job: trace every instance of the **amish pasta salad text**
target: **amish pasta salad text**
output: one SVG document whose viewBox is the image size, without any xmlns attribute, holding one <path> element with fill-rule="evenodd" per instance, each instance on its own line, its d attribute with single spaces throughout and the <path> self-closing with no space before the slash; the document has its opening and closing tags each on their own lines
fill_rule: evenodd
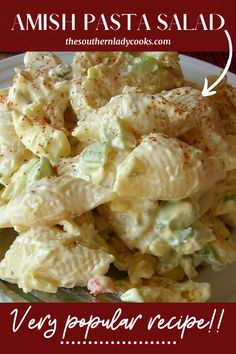
<svg viewBox="0 0 236 354">
<path fill-rule="evenodd" d="M 55 293 L 59 287 L 72 288 L 78 286 L 87 287 L 91 294 L 114 293 L 123 301 L 142 302 L 200 302 L 208 300 L 211 294 L 210 285 L 193 280 L 204 265 L 218 272 L 236 259 L 236 249 L 229 228 L 236 226 L 236 89 L 231 87 L 225 80 L 216 87 L 217 94 L 204 98 L 197 84 L 185 81 L 178 59 L 178 52 L 142 52 L 138 53 L 122 52 L 77 52 L 70 65 L 64 64 L 56 54 L 45 52 L 27 52 L 24 58 L 24 68 L 16 68 L 12 86 L 0 91 L 0 229 L 14 228 L 18 234 L 0 263 L 0 279 L 17 284 L 25 293 L 34 290 Z M 216 79 L 210 76 L 209 81 Z"/>
</svg>

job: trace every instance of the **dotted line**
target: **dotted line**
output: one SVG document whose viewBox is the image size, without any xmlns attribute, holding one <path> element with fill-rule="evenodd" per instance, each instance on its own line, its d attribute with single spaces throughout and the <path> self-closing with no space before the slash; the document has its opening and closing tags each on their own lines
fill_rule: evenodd
<svg viewBox="0 0 236 354">
<path fill-rule="evenodd" d="M 69 344 L 76 345 L 176 345 L 176 341 L 137 341 L 139 340 L 133 341 L 89 341 L 75 341 L 71 340 L 73 341 L 61 341 L 60 344 L 63 345 L 71 345 Z"/>
</svg>

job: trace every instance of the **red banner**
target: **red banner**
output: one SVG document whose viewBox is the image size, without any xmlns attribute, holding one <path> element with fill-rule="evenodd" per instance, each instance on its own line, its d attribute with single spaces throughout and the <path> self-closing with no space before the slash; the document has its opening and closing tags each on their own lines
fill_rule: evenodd
<svg viewBox="0 0 236 354">
<path fill-rule="evenodd" d="M 149 353 L 155 353 L 159 351 L 163 353 L 186 353 L 190 351 L 194 354 L 208 350 L 218 354 L 226 350 L 229 354 L 233 349 L 234 319 L 236 315 L 236 304 L 155 304 L 151 303 L 143 304 L 116 304 L 112 303 L 104 304 L 94 304 L 90 303 L 82 304 L 75 303 L 47 304 L 15 304 L 1 305 L 0 329 L 1 337 L 1 346 L 12 353 L 16 350 L 21 350 L 25 353 L 39 354 L 44 353 L 71 353 L 75 352 L 88 353 L 93 352 L 100 353 L 117 353 L 125 350 L 131 353 L 141 353 L 145 350 Z"/>
<path fill-rule="evenodd" d="M 26 0 L 15 3 L 6 1 L 0 15 L 1 51 L 21 51 L 31 50 L 61 51 L 126 50 L 168 51 L 172 50 L 183 51 L 228 51 L 228 43 L 225 31 L 229 33 L 234 44 L 236 37 L 236 29 L 235 25 L 236 5 L 235 0 L 216 0 L 212 2 L 203 0 L 193 1 L 186 0 L 178 1 L 174 0 L 162 1 L 147 0 L 143 2 L 139 1 L 123 1 L 113 2 L 88 0 L 84 2 L 69 0 L 65 2 L 41 0 L 35 7 L 35 3 L 30 0 Z"/>
</svg>

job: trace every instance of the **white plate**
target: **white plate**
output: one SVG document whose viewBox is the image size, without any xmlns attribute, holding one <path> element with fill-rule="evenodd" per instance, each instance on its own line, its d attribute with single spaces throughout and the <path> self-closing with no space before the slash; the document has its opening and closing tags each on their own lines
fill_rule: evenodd
<svg viewBox="0 0 236 354">
<path fill-rule="evenodd" d="M 210 301 L 219 302 L 236 302 L 236 262 L 225 269 L 225 270 L 218 272 L 214 272 L 208 267 L 203 270 L 197 280 L 209 282 L 212 287 L 212 296 Z M 184 55 L 180 55 L 180 63 L 186 80 L 193 81 L 203 85 L 204 81 L 204 78 L 209 75 L 217 73 L 222 69 L 214 65 Z M 0 61 L 0 88 L 5 87 L 10 85 L 14 72 L 14 67 L 22 67 L 24 54 L 20 54 Z M 74 53 L 70 52 L 58 52 L 58 53 L 65 63 L 70 63 Z M 236 87 L 236 75 L 232 73 L 228 73 L 228 81 Z"/>
</svg>

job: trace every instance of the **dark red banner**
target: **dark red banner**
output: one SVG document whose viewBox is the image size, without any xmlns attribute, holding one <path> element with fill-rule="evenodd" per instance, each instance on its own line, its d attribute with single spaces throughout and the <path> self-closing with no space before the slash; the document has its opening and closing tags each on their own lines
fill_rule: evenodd
<svg viewBox="0 0 236 354">
<path fill-rule="evenodd" d="M 149 354 L 158 352 L 165 353 L 186 353 L 190 351 L 194 354 L 208 350 L 214 351 L 215 354 L 221 353 L 226 350 L 229 354 L 233 348 L 234 328 L 234 319 L 236 315 L 236 304 L 156 304 L 151 303 L 143 304 L 116 304 L 112 303 L 104 304 L 94 304 L 90 303 L 82 304 L 75 303 L 71 304 L 29 304 L 16 304 L 1 304 L 0 330 L 1 346 L 12 353 L 16 350 L 22 350 L 26 353 L 42 354 L 53 353 L 71 353 L 75 352 L 88 353 L 93 352 L 100 353 L 117 353 L 123 351 L 131 353 L 142 353 L 145 349 Z"/>
<path fill-rule="evenodd" d="M 220 0 L 210 1 L 200 0 L 196 1 L 182 0 L 156 1 L 152 0 L 140 1 L 127 1 L 121 0 L 117 2 L 87 0 L 86 2 L 70 0 L 65 1 L 41 1 L 36 5 L 30 0 L 23 0 L 15 2 L 5 2 L 0 15 L 1 51 L 23 51 L 30 50 L 61 51 L 126 50 L 168 51 L 172 50 L 183 51 L 228 51 L 229 46 L 226 34 L 228 32 L 234 44 L 236 37 L 235 19 L 236 15 L 236 4 L 234 0 Z"/>
</svg>

